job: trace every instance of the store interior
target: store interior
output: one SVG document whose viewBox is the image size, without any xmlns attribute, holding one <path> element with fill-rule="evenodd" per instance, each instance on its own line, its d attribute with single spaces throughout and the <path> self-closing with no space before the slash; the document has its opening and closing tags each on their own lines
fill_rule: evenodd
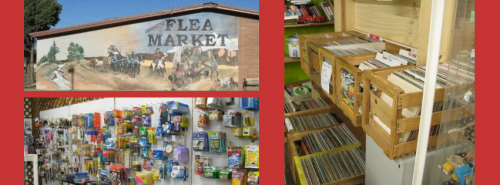
<svg viewBox="0 0 500 185">
<path fill-rule="evenodd" d="M 374 185 L 397 184 L 468 185 L 475 184 L 475 0 L 434 1 L 369 1 L 347 0 L 309 0 L 301 1 L 285 0 L 285 129 L 285 185 L 358 184 Z"/>
<path fill-rule="evenodd" d="M 259 98 L 25 98 L 25 184 L 45 185 L 68 184 L 178 184 L 191 185 L 199 184 L 242 185 L 259 184 Z"/>
</svg>

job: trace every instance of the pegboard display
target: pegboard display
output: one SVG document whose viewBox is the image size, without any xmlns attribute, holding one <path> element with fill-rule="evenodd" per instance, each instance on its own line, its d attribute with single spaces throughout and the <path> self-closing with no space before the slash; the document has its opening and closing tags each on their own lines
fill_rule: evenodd
<svg viewBox="0 0 500 185">
<path fill-rule="evenodd" d="M 196 108 L 194 108 L 193 113 L 193 120 L 194 124 L 192 125 L 194 132 L 198 132 L 205 131 L 203 132 L 216 131 L 222 131 L 226 132 L 226 137 L 228 141 L 227 146 L 239 146 L 243 147 L 246 145 L 260 145 L 258 140 L 252 143 L 249 137 L 236 137 L 232 136 L 232 128 L 223 126 L 223 121 L 219 121 L 209 120 L 209 127 L 198 127 L 197 125 L 200 114 L 209 114 L 209 111 Z M 193 151 L 193 156 L 192 154 L 191 161 L 196 161 L 194 156 L 199 155 L 203 157 L 209 157 L 210 159 L 209 166 L 220 167 L 228 167 L 228 152 L 217 153 L 205 151 Z M 219 179 L 212 179 L 197 175 L 191 175 L 193 183 L 193 185 L 230 185 L 232 181 L 223 181 Z M 236 110 L 243 111 L 246 109 L 239 108 L 239 103 L 238 98 L 234 98 L 234 105 L 225 105 L 225 102 L 223 102 L 223 106 L 217 108 L 226 112 L 229 110 Z M 253 126 L 256 130 L 257 135 L 259 132 L 259 110 L 251 110 L 254 112 L 255 120 L 255 126 Z M 194 162 L 193 163 L 190 168 L 195 169 Z"/>
<path fill-rule="evenodd" d="M 193 120 L 192 122 L 193 102 L 193 98 L 115 98 L 115 108 L 122 110 L 125 108 L 132 109 L 132 107 L 137 106 L 147 105 L 153 107 L 154 112 L 151 116 L 151 127 L 155 128 L 158 127 L 159 123 L 160 114 L 159 107 L 162 103 L 169 101 L 177 101 L 189 105 L 190 113 L 182 115 L 189 117 L 189 128 L 187 132 L 185 132 L 185 146 L 190 150 L 188 155 L 192 155 L 191 144 L 192 144 L 191 139 Z M 193 170 L 189 168 L 191 166 L 191 161 L 188 163 L 179 163 L 179 166 L 187 166 L 189 171 L 189 176 L 185 182 L 181 179 L 171 179 L 171 178 L 159 181 L 155 181 L 155 185 L 173 184 L 180 185 L 192 185 Z M 179 141 L 180 136 L 172 135 L 174 136 L 160 137 L 157 138 L 157 143 L 151 145 L 151 150 L 163 150 L 163 141 Z M 142 161 L 141 157 L 133 157 L 133 160 L 138 159 L 136 160 Z M 159 161 L 159 163 L 154 165 L 164 164 L 163 161 Z M 168 155 L 169 160 L 172 159 L 172 155 Z"/>
<path fill-rule="evenodd" d="M 155 112 L 151 116 L 151 127 L 155 128 L 158 127 L 160 114 L 159 108 L 161 104 L 170 101 L 177 101 L 189 105 L 189 113 L 182 115 L 188 117 L 189 123 L 189 127 L 187 132 L 185 132 L 185 146 L 191 150 L 192 120 L 192 112 L 193 98 L 106 98 L 102 99 L 61 107 L 40 112 L 40 119 L 53 120 L 57 118 L 71 118 L 73 114 L 101 113 L 100 122 L 104 124 L 104 116 L 106 111 L 111 111 L 115 109 L 121 110 L 144 105 L 151 106 Z M 187 185 L 191 184 L 192 170 L 188 168 L 191 166 L 191 160 L 187 163 L 179 163 L 179 166 L 187 166 L 189 171 L 189 177 L 184 181 L 181 179 L 167 179 L 159 181 L 155 181 L 154 185 L 173 184 Z M 177 142 L 180 138 L 180 136 L 168 136 L 166 137 L 157 137 L 157 143 L 152 145 L 150 149 L 153 150 L 163 150 L 163 141 L 173 141 Z M 68 156 L 70 161 L 73 161 L 78 157 L 70 155 L 72 151 L 76 151 L 76 145 L 70 142 L 71 150 L 66 150 L 63 155 Z M 115 137 L 117 132 L 116 130 L 117 125 L 109 127 L 112 132 L 112 136 Z M 52 181 L 44 181 L 45 184 L 51 185 L 55 185 L 59 184 L 59 181 Z M 132 157 L 132 161 L 136 160 L 142 163 L 143 159 L 137 156 L 138 157 Z M 164 164 L 163 161 L 156 160 L 155 166 Z M 95 180 L 96 176 L 90 174 L 90 180 Z M 105 165 L 106 170 L 109 170 L 109 166 L 114 164 L 113 162 L 109 165 Z M 93 129 L 82 128 L 78 128 L 85 131 Z M 80 168 L 84 170 L 84 165 L 82 162 Z M 129 176 L 133 174 L 130 169 L 129 171 Z M 49 127 L 50 126 L 44 126 L 42 130 Z M 101 129 L 105 125 L 101 124 Z M 173 158 L 170 154 L 169 159 Z M 192 154 L 190 150 L 190 156 Z M 47 153 L 50 155 L 53 153 Z"/>
<path fill-rule="evenodd" d="M 209 114 L 208 110 L 202 110 L 194 107 L 194 98 L 106 98 L 97 100 L 80 103 L 43 111 L 39 113 L 41 119 L 55 120 L 55 118 L 70 118 L 75 114 L 100 113 L 101 128 L 104 127 L 104 117 L 106 111 L 130 109 L 144 105 L 152 107 L 154 112 L 151 116 L 151 128 L 158 128 L 160 117 L 160 105 L 168 101 L 177 101 L 189 105 L 189 113 L 182 115 L 188 117 L 189 126 L 184 138 L 184 146 L 189 149 L 189 161 L 186 163 L 179 163 L 179 166 L 187 166 L 189 176 L 186 181 L 179 179 L 172 179 L 168 178 L 164 180 L 155 181 L 154 185 L 173 184 L 185 185 L 196 184 L 221 184 L 230 185 L 231 181 L 224 181 L 217 179 L 209 179 L 202 176 L 195 175 L 195 155 L 199 155 L 203 157 L 209 157 L 210 161 L 209 165 L 217 167 L 228 167 L 228 159 L 227 152 L 216 153 L 208 152 L 193 151 L 192 142 L 192 135 L 193 131 L 222 131 L 226 132 L 227 141 L 227 146 L 233 146 L 258 145 L 259 141 L 252 142 L 249 137 L 236 137 L 232 136 L 232 128 L 224 127 L 222 121 L 209 120 L 209 127 L 205 128 L 198 127 L 197 124 L 200 114 Z M 181 137 L 176 135 L 157 138 L 157 143 L 151 145 L 151 150 L 163 150 L 163 141 L 171 141 L 178 142 Z M 239 107 L 239 103 L 238 98 L 234 98 L 233 105 L 225 105 L 218 108 L 226 112 L 232 110 L 245 111 Z M 69 161 L 74 161 L 78 157 L 70 154 L 77 149 L 77 145 L 69 141 L 70 149 L 66 150 L 63 154 L 69 156 Z M 259 110 L 251 110 L 254 112 L 255 124 L 253 127 L 259 134 Z M 112 136 L 116 137 L 117 129 L 117 125 L 109 127 L 112 132 Z M 133 156 L 131 161 L 141 161 L 142 166 L 143 159 L 138 156 Z M 54 185 L 59 184 L 59 181 L 48 181 L 47 185 Z M 155 166 L 164 165 L 164 161 L 156 160 Z M 81 157 L 80 168 L 84 171 L 83 157 Z M 90 175 L 90 180 L 95 180 L 96 176 Z M 90 129 L 80 127 L 77 132 L 81 129 L 85 131 Z M 106 169 L 109 170 L 109 165 L 105 165 Z M 172 154 L 167 157 L 172 160 Z M 70 140 L 75 136 L 69 136 Z M 131 170 L 129 170 L 129 176 L 131 176 Z M 34 98 L 33 101 L 39 101 Z M 43 134 L 42 137 L 47 137 Z"/>
</svg>

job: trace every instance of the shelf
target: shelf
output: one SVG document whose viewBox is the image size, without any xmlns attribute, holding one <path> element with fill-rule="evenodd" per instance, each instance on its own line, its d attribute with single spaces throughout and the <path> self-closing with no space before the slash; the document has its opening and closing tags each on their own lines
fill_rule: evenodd
<svg viewBox="0 0 500 185">
<path fill-rule="evenodd" d="M 328 25 L 334 25 L 334 21 L 329 21 L 329 22 L 313 23 L 308 23 L 304 24 L 300 23 L 293 25 L 285 25 L 285 28 L 296 27 L 300 27 L 313 26 Z"/>
<path fill-rule="evenodd" d="M 285 63 L 291 63 L 300 62 L 300 58 L 292 58 L 288 56 L 285 56 Z"/>
</svg>

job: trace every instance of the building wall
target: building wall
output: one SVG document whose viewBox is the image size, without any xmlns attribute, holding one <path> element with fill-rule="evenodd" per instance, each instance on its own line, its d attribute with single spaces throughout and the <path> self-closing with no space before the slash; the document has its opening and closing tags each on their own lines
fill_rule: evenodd
<svg viewBox="0 0 500 185">
<path fill-rule="evenodd" d="M 142 22 L 118 26 L 47 38 L 38 39 L 37 76 L 37 89 L 48 90 L 106 90 L 190 90 L 199 91 L 226 90 L 242 90 L 244 78 L 259 78 L 258 62 L 259 33 L 258 20 L 213 12 L 199 12 L 195 13 L 171 17 L 165 17 Z M 112 56 L 127 56 L 139 60 L 139 55 L 144 57 L 138 68 L 122 68 L 118 71 L 111 57 Z M 69 49 L 73 43 L 82 46 L 86 57 L 82 60 L 70 59 Z M 153 61 L 157 59 L 157 47 L 163 53 L 164 65 L 164 71 L 152 71 Z M 48 55 L 53 44 L 59 48 L 59 53 L 55 56 L 56 62 L 46 62 L 41 64 L 40 60 L 43 56 Z M 70 68 L 74 68 L 74 82 L 70 81 L 71 77 Z M 192 20 L 198 20 L 197 29 L 193 29 Z M 226 80 L 230 78 L 236 81 L 225 87 L 221 84 L 230 84 Z M 181 44 L 181 36 L 185 36 L 188 44 Z M 184 72 L 176 72 L 177 63 Z M 169 19 L 178 20 L 170 26 Z M 195 42 L 195 37 L 201 36 L 200 42 Z M 183 77 L 181 83 L 174 74 Z M 212 72 L 214 68 L 218 70 L 216 76 Z M 192 64 L 191 61 L 197 61 L 199 65 Z M 258 88 L 249 88 L 249 90 L 258 90 Z M 201 49 L 193 46 L 201 45 Z M 189 73 L 189 76 L 179 75 Z M 214 45 L 208 45 L 210 41 Z M 129 61 L 126 65 L 131 66 Z M 187 30 L 182 30 L 183 26 Z M 221 81 L 227 83 L 217 83 Z M 189 56 L 185 57 L 186 52 Z M 137 55 L 128 55 L 133 53 Z M 175 77 L 173 81 L 171 77 Z"/>
<path fill-rule="evenodd" d="M 259 78 L 259 20 L 252 19 L 240 17 L 238 20 L 239 24 L 238 26 L 239 44 L 238 42 L 239 48 L 238 58 L 239 64 L 239 78 L 238 80 L 240 88 L 243 88 L 243 78 Z M 248 87 L 247 90 L 259 90 L 259 87 Z"/>
</svg>

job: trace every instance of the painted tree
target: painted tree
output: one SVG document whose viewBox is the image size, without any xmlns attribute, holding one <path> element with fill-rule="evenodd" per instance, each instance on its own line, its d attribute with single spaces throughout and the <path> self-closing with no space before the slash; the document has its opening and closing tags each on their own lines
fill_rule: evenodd
<svg viewBox="0 0 500 185">
<path fill-rule="evenodd" d="M 56 25 L 59 21 L 59 15 L 62 10 L 62 6 L 55 0 L 24 0 L 24 46 L 25 56 L 29 55 L 31 65 L 34 61 L 35 52 L 33 48 L 35 44 L 36 39 L 29 36 L 30 33 L 47 30 Z M 33 69 L 28 69 L 30 77 L 34 75 Z M 33 79 L 29 78 L 29 83 L 33 83 Z"/>
<path fill-rule="evenodd" d="M 60 51 L 59 46 L 58 48 L 54 40 L 52 47 L 50 47 L 48 54 L 43 56 L 41 59 L 37 64 L 38 65 L 40 65 L 46 62 L 53 63 L 54 63 L 58 60 L 56 60 L 56 56 Z"/>
<path fill-rule="evenodd" d="M 78 44 L 71 42 L 69 47 L 68 48 L 68 54 L 67 59 L 68 57 L 68 61 L 76 61 L 80 62 L 84 57 L 84 51 L 83 47 Z"/>
</svg>

